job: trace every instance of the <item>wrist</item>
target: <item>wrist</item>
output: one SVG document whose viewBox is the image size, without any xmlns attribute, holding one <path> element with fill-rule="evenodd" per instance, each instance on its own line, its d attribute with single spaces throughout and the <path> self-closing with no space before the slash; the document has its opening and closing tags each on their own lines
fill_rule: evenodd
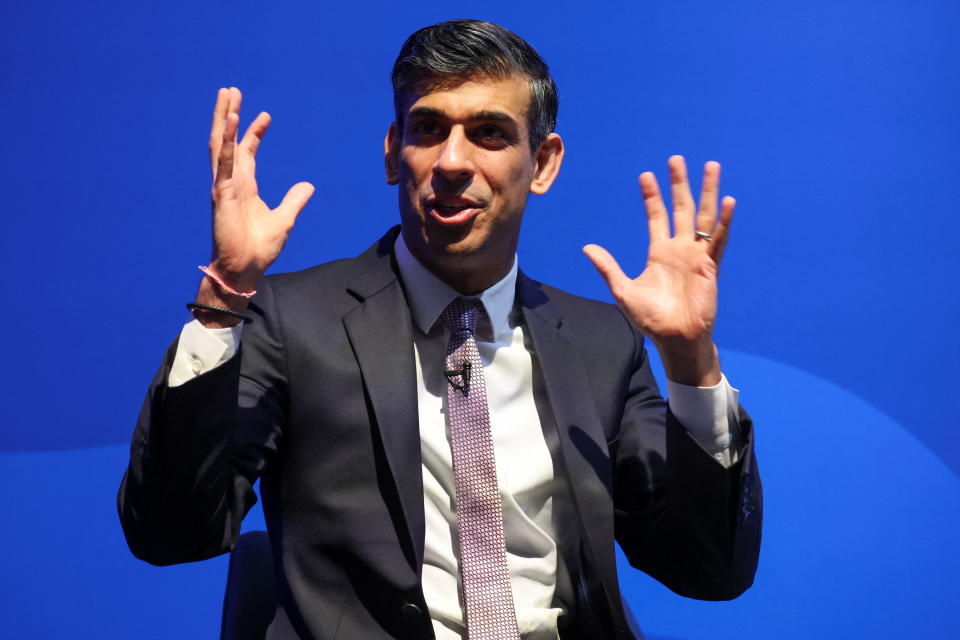
<svg viewBox="0 0 960 640">
<path fill-rule="evenodd" d="M 720 367 L 718 350 L 709 336 L 703 340 L 691 342 L 685 341 L 665 341 L 656 343 L 667 378 L 676 383 L 698 387 L 712 387 L 721 382 L 722 376 Z"/>
<path fill-rule="evenodd" d="M 249 273 L 235 272 L 226 269 L 216 260 L 212 260 L 208 266 L 200 265 L 198 268 L 217 285 L 222 292 L 248 299 L 253 297 L 256 293 L 254 286 L 263 273 L 258 271 Z"/>
<path fill-rule="evenodd" d="M 224 291 L 221 286 L 208 277 L 204 277 L 201 282 L 196 297 L 196 302 L 207 306 L 223 308 L 242 315 L 246 312 L 249 302 L 247 298 Z M 213 311 L 202 309 L 195 309 L 191 311 L 195 318 L 208 328 L 226 328 L 234 326 L 240 323 L 242 319 Z"/>
</svg>

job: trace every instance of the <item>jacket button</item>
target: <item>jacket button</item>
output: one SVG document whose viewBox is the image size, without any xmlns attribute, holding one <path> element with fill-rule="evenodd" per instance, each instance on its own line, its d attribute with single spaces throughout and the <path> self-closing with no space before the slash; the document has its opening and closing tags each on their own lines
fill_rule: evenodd
<svg viewBox="0 0 960 640">
<path fill-rule="evenodd" d="M 417 618 L 421 615 L 421 609 L 415 604 L 407 602 L 403 604 L 401 608 L 401 612 L 403 616 L 409 620 L 413 620 Z"/>
</svg>

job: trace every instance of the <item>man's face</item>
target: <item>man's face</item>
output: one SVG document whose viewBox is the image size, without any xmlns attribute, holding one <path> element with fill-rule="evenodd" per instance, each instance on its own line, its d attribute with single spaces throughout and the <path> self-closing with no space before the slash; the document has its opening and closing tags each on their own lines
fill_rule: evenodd
<svg viewBox="0 0 960 640">
<path fill-rule="evenodd" d="M 398 123 L 392 125 L 385 144 L 388 181 L 399 185 L 399 205 L 404 238 L 412 253 L 433 272 L 465 293 L 464 289 L 490 286 L 510 269 L 518 241 L 523 213 L 529 192 L 545 192 L 556 172 L 542 185 L 541 153 L 535 154 L 530 150 L 526 115 L 530 100 L 529 82 L 518 75 L 499 79 L 479 76 L 454 84 L 444 84 L 407 97 L 404 103 L 403 131 L 397 131 Z"/>
</svg>

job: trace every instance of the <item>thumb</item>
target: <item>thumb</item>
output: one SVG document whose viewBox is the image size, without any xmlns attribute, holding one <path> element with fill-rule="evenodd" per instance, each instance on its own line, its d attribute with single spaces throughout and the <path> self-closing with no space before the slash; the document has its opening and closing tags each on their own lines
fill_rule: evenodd
<svg viewBox="0 0 960 640">
<path fill-rule="evenodd" d="M 287 217 L 291 225 L 315 192 L 315 188 L 310 182 L 299 182 L 290 188 L 277 208 L 275 212 Z"/>
<path fill-rule="evenodd" d="M 582 248 L 585 255 L 590 259 L 594 266 L 606 282 L 615 298 L 619 299 L 618 290 L 631 279 L 624 273 L 617 262 L 607 250 L 595 244 L 588 244 Z"/>
</svg>

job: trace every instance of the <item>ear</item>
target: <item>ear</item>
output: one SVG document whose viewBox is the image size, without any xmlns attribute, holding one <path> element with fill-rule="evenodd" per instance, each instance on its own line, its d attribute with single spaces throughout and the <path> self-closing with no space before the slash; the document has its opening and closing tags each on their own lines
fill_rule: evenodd
<svg viewBox="0 0 960 640">
<path fill-rule="evenodd" d="M 398 184 L 399 179 L 398 174 L 400 147 L 400 136 L 397 122 L 392 122 L 384 139 L 384 155 L 386 178 L 387 184 L 394 185 Z"/>
<path fill-rule="evenodd" d="M 564 154 L 564 146 L 561 137 L 555 133 L 550 133 L 537 150 L 535 156 L 534 176 L 530 188 L 530 192 L 536 195 L 542 195 L 547 192 L 558 175 Z"/>
</svg>

